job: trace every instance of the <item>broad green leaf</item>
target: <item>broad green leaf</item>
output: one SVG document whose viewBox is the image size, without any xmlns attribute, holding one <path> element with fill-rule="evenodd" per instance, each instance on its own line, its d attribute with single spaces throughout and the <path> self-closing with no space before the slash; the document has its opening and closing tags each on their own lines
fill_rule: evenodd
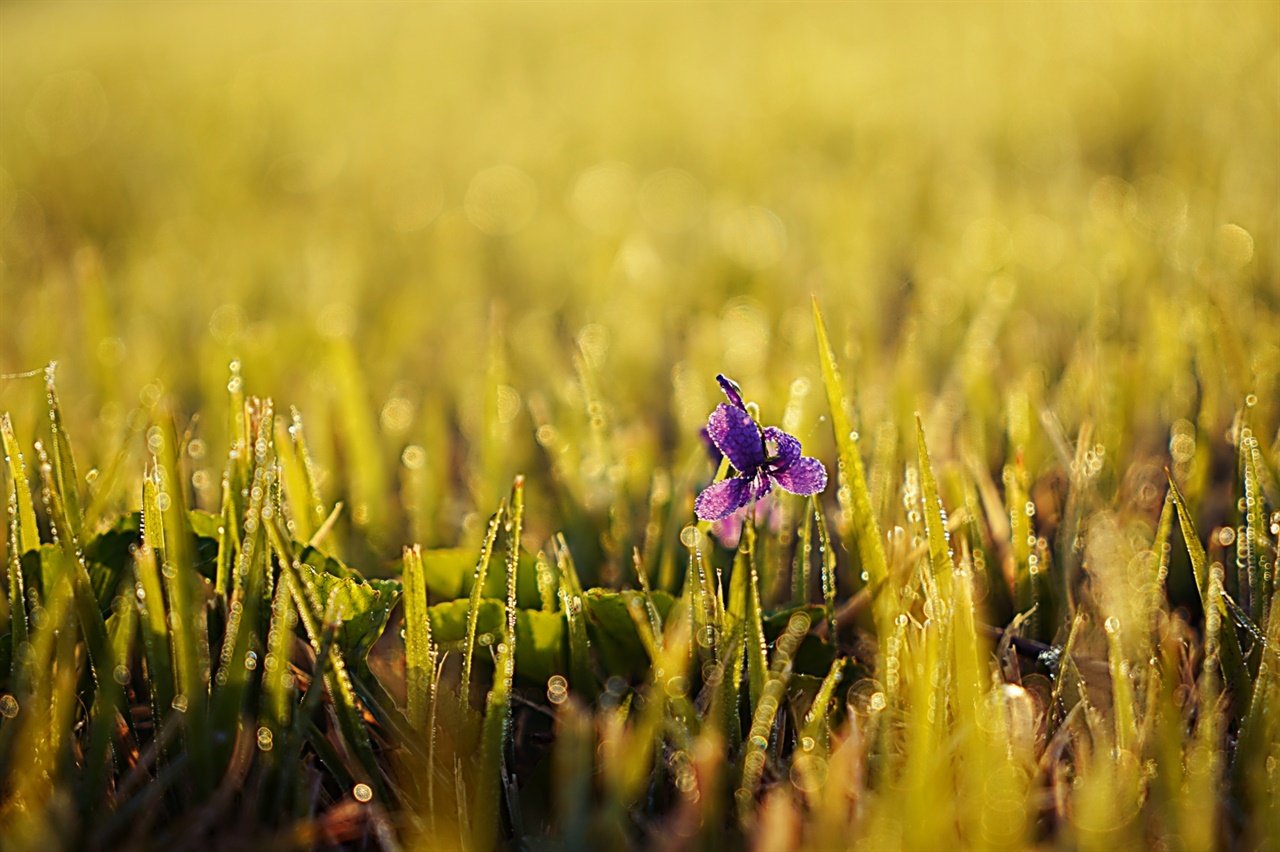
<svg viewBox="0 0 1280 852">
<path fill-rule="evenodd" d="M 354 664 L 363 662 L 384 629 L 394 607 L 398 603 L 403 590 L 399 581 L 379 579 L 363 579 L 358 576 L 338 577 L 325 571 L 317 571 L 305 562 L 298 567 L 304 580 L 314 587 L 327 612 L 340 619 L 341 625 L 336 641 L 338 649 L 348 661 Z"/>
<path fill-rule="evenodd" d="M 549 613 L 538 610 L 518 610 L 516 621 L 517 643 L 521 650 L 515 661 L 515 675 L 531 683 L 544 683 L 551 675 L 566 672 L 565 651 L 565 617 L 563 613 Z M 460 650 L 465 643 L 471 606 L 470 601 L 460 600 L 433 605 L 427 610 L 432 638 L 440 650 Z M 487 647 L 497 643 L 505 624 L 504 602 L 493 599 L 482 599 L 477 607 L 477 629 L 479 642 Z"/>
<path fill-rule="evenodd" d="M 592 644 L 596 649 L 605 668 L 611 674 L 633 678 L 642 676 L 648 669 L 651 658 L 630 611 L 636 607 L 643 619 L 645 615 L 645 601 L 643 593 L 631 590 L 619 592 L 601 589 L 592 589 L 585 592 L 584 601 L 588 617 L 587 628 Z M 665 619 L 674 605 L 674 598 L 665 592 L 653 592 L 653 603 L 660 618 Z"/>
</svg>

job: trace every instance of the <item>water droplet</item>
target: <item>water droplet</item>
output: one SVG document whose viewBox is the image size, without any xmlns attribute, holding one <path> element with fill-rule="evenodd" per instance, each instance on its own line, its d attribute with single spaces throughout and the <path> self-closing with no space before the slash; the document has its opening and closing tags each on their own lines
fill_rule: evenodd
<svg viewBox="0 0 1280 852">
<path fill-rule="evenodd" d="M 1114 616 L 1109 616 L 1104 623 L 1104 627 L 1107 632 L 1111 634 L 1116 634 L 1120 629 L 1120 623 L 1118 618 Z"/>
<path fill-rule="evenodd" d="M 113 671 L 113 677 L 116 682 L 123 685 L 127 683 L 129 679 L 129 669 L 124 665 L 117 665 Z"/>
<path fill-rule="evenodd" d="M 173 699 L 171 705 L 173 709 L 183 713 L 187 712 L 188 706 L 188 700 L 186 696 L 178 693 Z"/>
<path fill-rule="evenodd" d="M 702 665 L 702 676 L 704 684 L 710 686 L 715 686 L 719 684 L 723 677 L 723 670 L 722 666 L 714 661 L 709 660 Z"/>
<path fill-rule="evenodd" d="M 568 684 L 566 678 L 559 674 L 551 676 L 547 683 L 547 693 L 548 699 L 552 704 L 559 705 L 563 703 L 568 698 Z"/>
<path fill-rule="evenodd" d="M 273 733 L 267 726 L 261 726 L 257 732 L 257 743 L 260 750 L 265 751 L 270 751 L 273 746 Z"/>
<path fill-rule="evenodd" d="M 802 737 L 800 745 L 802 750 L 807 752 L 813 750 L 816 744 L 814 738 L 806 736 Z"/>
<path fill-rule="evenodd" d="M 0 715 L 10 719 L 16 717 L 19 711 L 19 704 L 15 697 L 8 694 L 0 696 Z"/>
<path fill-rule="evenodd" d="M 807 793 L 816 792 L 824 786 L 827 778 L 827 762 L 817 755 L 804 754 L 798 757 L 793 761 L 790 772 L 791 781 L 796 788 Z"/>
<path fill-rule="evenodd" d="M 370 786 L 364 783 L 355 784 L 353 791 L 353 795 L 358 802 L 367 803 L 373 798 L 373 792 Z"/>
</svg>

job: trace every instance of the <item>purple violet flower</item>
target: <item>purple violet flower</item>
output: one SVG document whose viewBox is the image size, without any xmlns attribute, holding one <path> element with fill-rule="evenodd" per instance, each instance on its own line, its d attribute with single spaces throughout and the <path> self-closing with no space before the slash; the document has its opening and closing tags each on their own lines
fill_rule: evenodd
<svg viewBox="0 0 1280 852">
<path fill-rule="evenodd" d="M 801 456 L 801 446 L 798 439 L 776 427 L 761 428 L 749 414 L 738 385 L 721 374 L 716 378 L 731 404 L 720 403 L 710 417 L 705 431 L 715 447 L 726 456 L 736 473 L 707 487 L 695 501 L 695 514 L 705 522 L 725 519 L 744 506 L 767 495 L 775 485 L 790 493 L 808 495 L 819 493 L 825 488 L 827 476 L 824 466 L 815 458 Z"/>
</svg>

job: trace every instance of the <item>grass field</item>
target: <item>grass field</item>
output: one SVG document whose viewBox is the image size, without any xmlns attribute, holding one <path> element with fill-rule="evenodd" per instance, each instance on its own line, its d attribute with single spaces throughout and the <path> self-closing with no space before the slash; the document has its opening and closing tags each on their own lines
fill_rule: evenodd
<svg viewBox="0 0 1280 852">
<path fill-rule="evenodd" d="M 1271 849 L 1280 834 L 1280 7 L 1273 3 L 772 4 L 38 3 L 0 1 L 0 406 L 7 504 L 0 623 L 0 848 L 705 849 Z M 778 432 L 748 450 L 700 435 L 714 411 L 792 434 L 828 474 L 819 494 L 796 496 Z M 700 520 L 694 500 L 717 480 L 741 482 L 773 480 L 773 491 L 728 520 Z M 721 393 L 719 374 L 738 382 L 745 404 Z"/>
</svg>

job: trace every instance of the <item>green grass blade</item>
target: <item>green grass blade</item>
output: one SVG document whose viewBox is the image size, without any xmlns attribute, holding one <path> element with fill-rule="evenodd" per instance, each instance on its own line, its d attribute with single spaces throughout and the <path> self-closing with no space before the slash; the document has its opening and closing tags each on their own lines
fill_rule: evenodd
<svg viewBox="0 0 1280 852">
<path fill-rule="evenodd" d="M 7 523 L 7 552 L 8 630 L 10 639 L 11 669 L 15 684 L 25 681 L 25 675 L 21 670 L 24 666 L 25 651 L 28 647 L 30 633 L 29 616 L 26 604 L 26 589 L 22 567 L 19 519 L 16 512 L 12 512 L 9 507 L 16 507 L 18 499 L 15 481 L 9 476 L 8 487 L 8 500 L 6 509 Z"/>
<path fill-rule="evenodd" d="M 503 799 L 501 782 L 504 758 L 510 727 L 510 696 L 514 671 L 515 647 L 515 635 L 512 629 L 510 636 L 498 644 L 493 687 L 488 694 L 481 735 L 478 777 L 470 817 L 474 832 L 474 849 L 489 849 L 497 847 L 502 823 L 501 806 Z"/>
<path fill-rule="evenodd" d="M 178 442 L 171 418 L 162 415 L 154 426 L 149 444 L 155 453 L 156 505 L 164 531 L 164 546 L 161 569 L 171 616 L 170 635 L 175 669 L 177 694 L 185 699 L 184 725 L 186 748 L 192 762 L 192 773 L 198 794 L 202 797 L 212 789 L 208 747 L 212 740 L 206 727 L 210 681 L 204 583 L 195 566 L 193 532 L 186 503 L 183 475 L 177 460 Z"/>
<path fill-rule="evenodd" d="M 825 516 L 816 497 L 812 498 L 812 514 L 815 521 L 818 535 L 818 546 L 821 569 L 822 586 L 825 614 L 828 626 L 828 635 L 835 638 L 838 630 L 836 614 L 835 599 L 837 591 L 836 557 L 827 526 Z"/>
<path fill-rule="evenodd" d="M 291 419 L 287 431 L 288 441 L 278 434 L 276 444 L 277 450 L 283 457 L 284 474 L 286 478 L 285 487 L 291 517 L 296 527 L 292 532 L 295 540 L 308 542 L 324 522 L 328 514 L 319 493 L 314 463 L 307 444 L 301 415 L 296 407 L 290 410 Z"/>
<path fill-rule="evenodd" d="M 3 442 L 3 448 L 10 484 L 10 511 L 16 510 L 16 517 L 13 522 L 16 529 L 16 545 L 19 555 L 38 548 L 40 543 L 33 502 L 23 457 L 16 439 L 8 412 L 0 415 L 0 438 Z"/>
<path fill-rule="evenodd" d="M 1181 492 L 1171 475 L 1169 483 L 1183 536 L 1189 555 L 1197 587 L 1200 591 L 1206 620 L 1213 614 L 1216 624 L 1220 624 L 1221 628 L 1215 628 L 1215 643 L 1220 643 L 1221 661 L 1223 672 L 1227 679 L 1240 693 L 1239 701 L 1247 705 L 1250 694 L 1250 680 L 1244 668 L 1244 660 L 1237 633 L 1233 625 L 1221 592 L 1221 578 L 1217 579 L 1217 594 L 1211 594 L 1211 574 L 1205 550 L 1197 534 L 1194 523 Z"/>
<path fill-rule="evenodd" d="M 747 555 L 745 561 L 748 582 L 747 613 L 744 629 L 744 640 L 746 644 L 746 660 L 750 700 L 752 708 L 756 707 L 761 699 L 768 679 L 766 640 L 763 628 L 763 614 L 760 593 L 760 580 L 756 562 L 757 546 L 753 520 L 748 520 L 744 527 L 744 539 L 747 543 Z"/>
<path fill-rule="evenodd" d="M 463 650 L 463 671 L 461 687 L 461 695 L 465 698 L 469 693 L 472 676 L 473 660 L 481 598 L 498 530 L 506 513 L 506 505 L 505 500 L 490 520 L 477 563 L 470 595 L 466 640 Z"/>
<path fill-rule="evenodd" d="M 938 484 L 926 444 L 923 423 L 918 413 L 916 417 L 918 462 L 920 471 L 922 505 L 929 551 L 929 564 L 932 576 L 942 600 L 944 610 L 952 604 L 952 557 L 947 529 L 946 515 L 939 492 Z"/>
<path fill-rule="evenodd" d="M 507 540 L 506 567 L 506 637 L 514 650 L 516 627 L 517 599 L 517 577 L 521 547 L 520 542 L 523 530 L 524 506 L 524 475 L 516 475 L 510 499 L 510 509 L 506 523 Z"/>
<path fill-rule="evenodd" d="M 816 297 L 813 301 L 813 314 L 824 385 L 831 415 L 838 457 L 841 486 L 839 493 L 851 521 L 862 570 L 867 573 L 872 592 L 877 602 L 876 609 L 882 637 L 888 635 L 885 619 L 891 620 L 890 605 L 893 596 L 881 594 L 888 580 L 888 567 L 880 525 L 872 506 L 863 465 L 848 410 L 849 403 Z"/>
<path fill-rule="evenodd" d="M 337 760 L 350 779 L 370 784 L 379 801 L 387 802 L 387 795 L 352 683 L 342 656 L 331 637 L 340 633 L 344 616 L 341 586 L 335 586 L 321 609 L 317 604 L 315 583 L 303 578 L 308 567 L 297 561 L 277 530 L 272 539 L 283 554 L 281 580 L 288 588 L 316 656 L 313 677 L 323 679 L 325 690 L 329 695 L 338 724 L 338 732 L 353 760 Z"/>
<path fill-rule="evenodd" d="M 1166 492 L 1151 549 L 1155 566 L 1147 593 L 1149 610 L 1153 615 L 1165 600 L 1165 587 L 1172 549 L 1170 544 L 1174 518 L 1177 513 L 1174 497 L 1171 490 Z"/>
<path fill-rule="evenodd" d="M 162 726 L 173 707 L 175 696 L 169 634 L 169 622 L 163 594 L 163 587 L 155 550 L 145 541 L 134 553 L 134 571 L 136 584 L 135 599 L 139 613 L 144 655 L 147 668 L 146 682 L 149 688 L 152 720 L 158 736 Z"/>
<path fill-rule="evenodd" d="M 388 493 L 387 473 L 379 453 L 378 427 L 370 407 L 365 379 L 360 370 L 351 340 L 337 337 L 332 343 L 330 362 L 332 386 L 336 395 L 334 409 L 338 426 L 338 433 L 347 461 L 347 478 L 351 491 L 351 516 L 357 525 L 371 531 L 380 530 L 387 512 L 384 496 Z"/>
<path fill-rule="evenodd" d="M 787 687 L 792 668 L 792 657 L 811 626 L 810 617 L 806 612 L 800 611 L 792 615 L 783 633 L 778 638 L 767 682 L 754 709 L 746 750 L 742 759 L 741 781 L 735 795 L 739 817 L 745 819 L 754 811 L 755 795 L 760 785 L 766 766 L 771 735 L 777 714 L 785 702 Z"/>
<path fill-rule="evenodd" d="M 46 394 L 52 437 L 52 456 L 57 488 L 61 498 L 65 523 L 63 532 L 77 542 L 83 541 L 83 517 L 79 492 L 79 482 L 69 439 L 66 430 L 54 383 L 54 363 L 46 369 Z"/>
<path fill-rule="evenodd" d="M 559 597 L 566 620 L 569 644 L 570 685 L 581 695 L 594 699 L 597 681 L 591 667 L 590 646 L 586 625 L 586 601 L 571 554 L 565 541 L 560 534 L 554 540 L 553 554 L 559 574 Z"/>
<path fill-rule="evenodd" d="M 815 495 L 806 504 L 806 510 L 802 514 L 802 518 L 793 566 L 792 579 L 792 603 L 796 606 L 807 604 L 811 578 L 812 532 L 813 519 L 818 511 L 818 501 Z"/>
<path fill-rule="evenodd" d="M 1267 548 L 1270 543 L 1267 539 L 1264 498 L 1259 470 L 1263 467 L 1258 439 L 1248 427 L 1241 429 L 1239 447 L 1241 472 L 1244 488 L 1244 517 L 1243 534 L 1237 542 L 1237 548 L 1242 554 L 1249 581 L 1249 608 L 1254 624 L 1260 632 L 1267 629 L 1274 579 L 1267 563 Z"/>
<path fill-rule="evenodd" d="M 646 570 L 643 563 L 640 548 L 633 548 L 633 566 L 641 588 L 648 628 L 654 639 L 656 647 L 661 648 L 663 627 L 661 617 L 655 605 L 651 587 Z"/>
<path fill-rule="evenodd" d="M 58 547 L 50 549 L 54 558 L 59 564 L 57 575 L 68 579 L 89 663 L 94 689 L 91 694 L 81 694 L 80 699 L 90 704 L 94 718 L 90 747 L 90 773 L 101 771 L 117 717 L 129 721 L 130 714 L 121 685 L 114 679 L 115 657 L 104 619 L 79 546 L 73 536 L 55 535 Z M 66 529 L 69 525 L 52 465 L 48 463 L 42 446 L 37 442 L 36 449 L 41 462 L 40 467 L 43 483 L 42 494 L 52 530 Z"/>
<path fill-rule="evenodd" d="M 274 743 L 282 740 L 291 723 L 296 696 L 295 680 L 289 669 L 293 632 L 289 618 L 292 612 L 291 596 L 283 584 L 278 584 L 272 601 L 270 624 L 262 666 L 262 693 L 259 716 L 259 729 L 256 735 L 260 748 L 268 752 Z M 274 754 L 272 760 L 278 762 L 279 756 Z"/>
<path fill-rule="evenodd" d="M 407 708 L 410 725 L 419 735 L 426 736 L 432 695 L 434 691 L 436 654 L 432 641 L 430 620 L 428 616 L 428 601 L 427 588 L 420 547 L 416 546 L 404 550 L 404 603 L 406 687 Z"/>
<path fill-rule="evenodd" d="M 801 755 L 813 755 L 824 760 L 828 758 L 830 750 L 830 732 L 829 721 L 836 689 L 842 681 L 845 659 L 837 656 L 833 661 L 817 692 L 800 728 L 799 741 Z"/>
</svg>

